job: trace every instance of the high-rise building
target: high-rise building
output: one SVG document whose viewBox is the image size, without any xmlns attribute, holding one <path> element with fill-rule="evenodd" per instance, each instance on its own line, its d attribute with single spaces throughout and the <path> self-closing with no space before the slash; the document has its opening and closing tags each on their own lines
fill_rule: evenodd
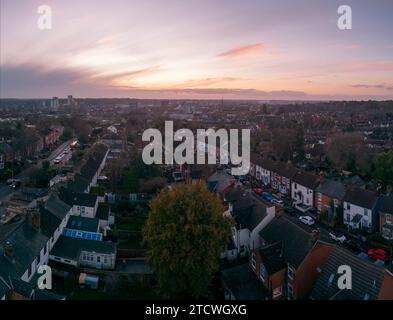
<svg viewBox="0 0 393 320">
<path fill-rule="evenodd" d="M 71 106 L 71 104 L 72 106 L 74 102 L 73 97 L 72 95 L 68 95 L 67 98 L 67 105 Z"/>
<path fill-rule="evenodd" d="M 59 105 L 59 101 L 58 97 L 53 97 L 51 101 L 51 110 L 54 111 L 58 111 Z"/>
</svg>

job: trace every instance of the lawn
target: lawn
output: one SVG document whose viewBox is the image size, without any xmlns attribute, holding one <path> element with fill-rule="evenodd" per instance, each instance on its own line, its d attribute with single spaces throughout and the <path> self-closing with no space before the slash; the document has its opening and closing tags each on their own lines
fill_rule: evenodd
<svg viewBox="0 0 393 320">
<path fill-rule="evenodd" d="M 136 232 L 137 231 L 141 231 L 141 229 L 143 225 L 143 221 L 128 221 L 126 222 L 117 222 L 114 227 L 114 231 L 117 230 L 128 231 L 132 231 Z"/>
<path fill-rule="evenodd" d="M 120 241 L 118 247 L 120 249 L 144 249 L 144 248 L 141 243 L 142 242 L 135 239 L 131 239 L 133 240 Z"/>
</svg>

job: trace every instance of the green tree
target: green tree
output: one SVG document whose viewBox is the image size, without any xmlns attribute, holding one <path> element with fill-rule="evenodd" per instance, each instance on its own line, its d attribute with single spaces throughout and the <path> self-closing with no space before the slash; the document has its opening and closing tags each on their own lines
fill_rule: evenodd
<svg viewBox="0 0 393 320">
<path fill-rule="evenodd" d="M 374 163 L 374 177 L 378 179 L 383 182 L 385 186 L 389 185 L 393 185 L 393 151 L 389 151 L 389 152 L 382 153 L 377 155 L 374 160 L 373 165 Z"/>
<path fill-rule="evenodd" d="M 301 161 L 304 160 L 305 156 L 304 141 L 304 130 L 302 126 L 299 126 L 296 132 L 295 143 L 296 159 L 297 161 Z"/>
<path fill-rule="evenodd" d="M 154 267 L 159 291 L 164 297 L 175 298 L 197 298 L 202 296 L 211 282 L 214 274 L 218 269 L 219 256 L 227 244 L 231 234 L 232 219 L 223 216 L 224 209 L 217 197 L 208 191 L 205 185 L 201 184 L 186 184 L 175 186 L 172 191 L 164 188 L 151 203 L 151 211 L 144 227 L 144 238 L 148 247 L 147 256 L 150 264 Z"/>
</svg>

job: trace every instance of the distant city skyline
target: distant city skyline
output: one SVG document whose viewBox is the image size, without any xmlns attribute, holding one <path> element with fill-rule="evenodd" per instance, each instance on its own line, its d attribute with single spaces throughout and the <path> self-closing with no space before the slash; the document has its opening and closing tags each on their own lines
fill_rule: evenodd
<svg viewBox="0 0 393 320">
<path fill-rule="evenodd" d="M 203 99 L 274 100 L 344 100 L 393 99 L 393 1 L 341 0 L 325 1 L 321 0 L 277 1 L 253 0 L 238 1 L 194 0 L 128 1 L 124 0 L 102 1 L 87 0 L 82 2 L 50 0 L 44 2 L 52 8 L 53 29 L 40 31 L 37 26 L 39 1 L 0 0 L 0 98 L 44 98 L 73 96 L 83 98 Z M 342 3 L 352 7 L 353 30 L 339 30 L 337 26 L 337 9 Z"/>
</svg>

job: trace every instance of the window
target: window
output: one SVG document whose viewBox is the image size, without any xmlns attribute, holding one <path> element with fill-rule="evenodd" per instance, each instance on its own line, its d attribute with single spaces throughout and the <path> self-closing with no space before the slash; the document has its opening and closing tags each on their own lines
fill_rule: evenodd
<svg viewBox="0 0 393 320">
<path fill-rule="evenodd" d="M 273 299 L 280 297 L 282 294 L 282 286 L 280 286 L 274 289 L 273 290 Z"/>
<path fill-rule="evenodd" d="M 294 187 L 294 189 L 297 189 L 297 184 L 295 182 Z"/>
<path fill-rule="evenodd" d="M 262 282 L 265 282 L 265 274 L 267 273 L 265 268 L 262 262 L 260 265 L 260 271 L 259 269 L 260 276 L 260 280 L 261 278 Z"/>
<path fill-rule="evenodd" d="M 289 279 L 293 280 L 294 276 L 294 271 L 292 267 L 290 266 L 288 266 L 287 274 Z"/>
<path fill-rule="evenodd" d="M 252 266 L 255 270 L 256 266 L 256 257 L 255 253 L 252 253 L 252 262 L 251 260 L 252 264 Z"/>
<path fill-rule="evenodd" d="M 391 214 L 385 214 L 386 219 L 386 223 L 388 224 L 392 224 L 392 218 Z"/>
<path fill-rule="evenodd" d="M 293 289 L 291 284 L 289 282 L 288 284 L 288 291 L 287 289 L 288 293 L 288 300 L 292 300 L 293 298 Z"/>
<path fill-rule="evenodd" d="M 318 193 L 318 201 L 322 201 L 322 193 Z"/>
<path fill-rule="evenodd" d="M 349 209 L 350 211 L 350 204 L 348 202 L 346 207 L 348 211 Z"/>
<path fill-rule="evenodd" d="M 97 263 L 100 263 L 101 261 L 101 257 L 99 256 L 97 256 Z"/>
</svg>

